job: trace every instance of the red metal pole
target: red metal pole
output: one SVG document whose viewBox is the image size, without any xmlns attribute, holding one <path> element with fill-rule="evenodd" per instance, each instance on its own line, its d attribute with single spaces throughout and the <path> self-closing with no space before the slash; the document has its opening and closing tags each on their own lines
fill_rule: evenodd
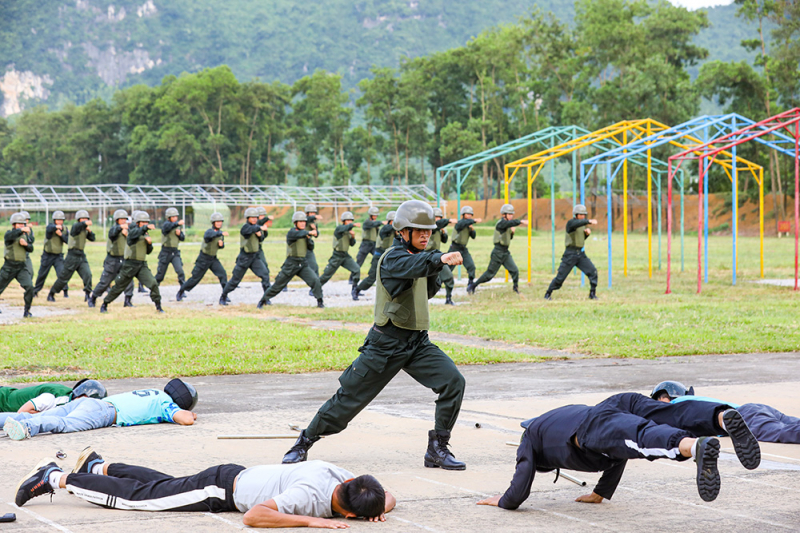
<svg viewBox="0 0 800 533">
<path fill-rule="evenodd" d="M 697 258 L 698 262 L 698 268 L 697 275 L 698 279 L 697 284 L 697 293 L 700 294 L 702 287 L 702 246 L 703 224 L 703 181 L 705 177 L 704 173 L 705 165 L 705 155 L 701 155 L 699 158 L 699 169 L 698 192 L 698 254 Z"/>
<path fill-rule="evenodd" d="M 800 195 L 798 195 L 798 188 L 800 188 L 800 121 L 795 123 L 795 200 L 794 204 L 795 240 L 795 283 L 794 290 L 798 292 L 798 261 L 799 249 L 798 245 L 800 233 Z"/>
<path fill-rule="evenodd" d="M 667 202 L 668 204 L 667 215 L 667 281 L 666 294 L 671 294 L 671 262 L 672 232 L 672 194 L 673 166 L 672 159 L 668 159 L 668 181 Z"/>
</svg>

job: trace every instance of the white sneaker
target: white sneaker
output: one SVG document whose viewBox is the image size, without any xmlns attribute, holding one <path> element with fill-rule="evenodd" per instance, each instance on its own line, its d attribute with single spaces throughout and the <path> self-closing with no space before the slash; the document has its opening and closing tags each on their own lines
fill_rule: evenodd
<svg viewBox="0 0 800 533">
<path fill-rule="evenodd" d="M 20 441 L 31 437 L 28 427 L 22 424 L 18 421 L 8 417 L 2 429 L 11 440 Z"/>
</svg>

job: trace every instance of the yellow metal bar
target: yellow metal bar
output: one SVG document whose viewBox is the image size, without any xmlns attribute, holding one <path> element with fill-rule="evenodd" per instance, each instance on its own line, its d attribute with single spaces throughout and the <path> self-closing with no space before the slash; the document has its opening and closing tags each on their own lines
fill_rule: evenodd
<svg viewBox="0 0 800 533">
<path fill-rule="evenodd" d="M 504 166 L 505 180 L 505 189 L 504 193 L 505 199 L 505 203 L 509 203 L 509 187 L 508 168 Z M 504 280 L 507 284 L 509 276 L 507 269 L 505 270 Z M 529 222 L 530 224 L 530 219 Z"/>
<path fill-rule="evenodd" d="M 532 224 L 530 223 L 532 216 L 532 184 L 533 180 L 531 176 L 532 169 L 529 165 L 527 168 L 527 179 L 528 183 L 527 190 L 527 202 L 528 218 L 529 222 L 527 227 L 528 255 L 528 270 L 527 275 L 528 283 L 530 284 L 532 280 Z"/>
<path fill-rule="evenodd" d="M 763 166 L 760 170 L 759 189 L 759 208 L 760 214 L 759 218 L 760 230 L 760 270 L 761 278 L 764 279 L 764 198 L 763 189 L 764 191 L 763 182 L 764 182 L 763 175 Z"/>
<path fill-rule="evenodd" d="M 628 277 L 628 205 L 627 192 L 628 180 L 627 182 L 628 174 L 628 169 L 627 158 L 623 160 L 623 230 L 624 252 L 624 276 Z M 627 130 L 623 134 L 623 146 L 627 145 Z M 622 152 L 627 155 L 627 149 Z"/>
</svg>

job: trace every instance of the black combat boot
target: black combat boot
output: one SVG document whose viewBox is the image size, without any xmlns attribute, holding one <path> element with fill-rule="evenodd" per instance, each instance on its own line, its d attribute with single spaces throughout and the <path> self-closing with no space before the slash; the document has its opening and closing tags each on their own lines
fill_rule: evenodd
<svg viewBox="0 0 800 533">
<path fill-rule="evenodd" d="M 444 430 L 430 430 L 428 434 L 429 440 L 427 450 L 424 457 L 424 466 L 430 468 L 440 467 L 446 470 L 466 470 L 466 464 L 462 462 L 456 461 L 454 456 L 449 449 L 450 431 Z"/>
<path fill-rule="evenodd" d="M 597 300 L 598 298 L 596 294 L 596 289 L 595 287 L 591 287 L 590 289 L 589 298 L 591 300 Z"/>
<path fill-rule="evenodd" d="M 265 306 L 267 306 L 271 305 L 271 301 L 269 300 L 260 300 L 257 305 L 257 309 L 261 309 Z"/>
<path fill-rule="evenodd" d="M 124 298 L 124 302 L 123 307 L 134 307 L 134 305 L 132 303 L 132 296 L 127 296 L 127 294 Z"/>
<path fill-rule="evenodd" d="M 160 302 L 156 303 L 155 302 L 155 307 L 158 313 L 164 313 Z"/>
<path fill-rule="evenodd" d="M 106 313 L 108 312 L 108 308 L 106 302 L 102 303 L 100 309 L 100 313 Z"/>
<path fill-rule="evenodd" d="M 63 297 L 65 298 L 69 298 L 68 294 L 68 290 L 66 287 L 63 291 Z"/>
<path fill-rule="evenodd" d="M 552 292 L 548 290 L 545 294 L 544 297 L 545 300 L 552 300 L 552 296 L 551 298 Z"/>
<path fill-rule="evenodd" d="M 96 305 L 96 299 L 97 297 L 92 293 L 89 298 L 89 299 L 87 303 L 89 308 L 94 308 Z"/>
<path fill-rule="evenodd" d="M 512 289 L 515 293 L 519 294 L 519 288 L 517 284 L 514 284 Z"/>
<path fill-rule="evenodd" d="M 181 301 L 184 299 L 185 295 L 184 291 L 181 288 L 176 295 L 176 301 Z"/>
<path fill-rule="evenodd" d="M 317 299 L 317 308 L 325 308 L 325 306 L 322 298 L 318 298 L 320 299 Z"/>
<path fill-rule="evenodd" d="M 469 280 L 467 285 L 466 292 L 469 294 L 473 294 L 475 293 L 476 285 L 473 280 Z"/>
<path fill-rule="evenodd" d="M 352 299 L 355 301 L 359 300 L 360 291 L 357 289 L 357 285 L 353 285 L 351 292 Z"/>
<path fill-rule="evenodd" d="M 47 302 L 55 302 L 54 293 L 52 292 L 50 292 L 47 297 Z"/>
<path fill-rule="evenodd" d="M 228 304 L 228 300 L 225 295 L 222 295 L 219 300 L 219 305 L 223 306 L 227 306 Z"/>
<path fill-rule="evenodd" d="M 309 293 L 308 291 L 309 296 L 313 296 L 312 297 L 315 295 L 313 293 L 313 289 L 309 289 Z"/>
<path fill-rule="evenodd" d="M 30 305 L 26 305 L 24 308 L 24 312 L 23 317 L 26 318 L 32 318 L 33 316 L 30 311 Z"/>
<path fill-rule="evenodd" d="M 306 461 L 308 451 L 317 440 L 319 440 L 319 437 L 311 438 L 307 437 L 304 430 L 302 430 L 295 444 L 292 447 L 284 456 L 282 462 L 284 464 L 292 464 Z"/>
<path fill-rule="evenodd" d="M 88 302 L 91 294 L 91 291 L 88 291 L 84 290 L 85 296 L 84 302 Z"/>
<path fill-rule="evenodd" d="M 228 304 L 232 303 L 231 299 L 226 296 L 225 299 L 226 304 Z"/>
<path fill-rule="evenodd" d="M 447 296 L 445 301 L 445 305 L 449 305 L 453 306 L 455 305 L 451 297 L 449 296 Z"/>
</svg>

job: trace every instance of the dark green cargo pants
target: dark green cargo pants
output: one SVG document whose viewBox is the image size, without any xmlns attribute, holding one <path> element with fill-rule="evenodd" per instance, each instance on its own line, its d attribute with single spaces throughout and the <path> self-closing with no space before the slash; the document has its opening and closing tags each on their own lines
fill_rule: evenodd
<svg viewBox="0 0 800 533">
<path fill-rule="evenodd" d="M 590 259 L 586 255 L 584 251 L 576 248 L 568 247 L 562 256 L 561 263 L 555 277 L 551 282 L 546 292 L 551 292 L 560 289 L 566 279 L 573 268 L 576 267 L 584 273 L 589 279 L 591 289 L 598 285 L 598 275 L 597 270 Z"/>
<path fill-rule="evenodd" d="M 214 275 L 218 277 L 219 281 L 224 291 L 227 281 L 227 273 L 217 257 L 200 252 L 193 267 L 192 274 L 189 280 L 181 286 L 181 290 L 187 292 L 191 291 L 203 278 L 207 271 L 210 269 Z"/>
<path fill-rule="evenodd" d="M 344 268 L 353 274 L 354 283 L 357 284 L 360 277 L 360 267 L 352 257 L 347 252 L 334 251 L 320 279 L 321 286 L 322 285 L 326 284 L 340 267 Z"/>
<path fill-rule="evenodd" d="M 504 266 L 511 276 L 514 286 L 517 286 L 519 281 L 519 271 L 515 263 L 508 247 L 496 244 L 491 252 L 490 263 L 487 269 L 476 282 L 477 285 L 487 282 L 494 278 L 500 268 Z"/>
<path fill-rule="evenodd" d="M 367 290 L 372 287 L 375 283 L 377 278 L 377 265 L 383 252 L 384 251 L 379 250 L 375 250 L 372 255 L 372 259 L 369 271 L 368 276 L 357 285 L 357 290 L 362 292 Z"/>
<path fill-rule="evenodd" d="M 284 289 L 294 276 L 300 277 L 311 289 L 314 296 L 318 299 L 323 299 L 323 294 L 320 282 L 318 277 L 308 265 L 306 259 L 290 257 L 286 259 L 272 285 L 267 289 L 262 297 L 261 301 L 265 302 L 278 294 Z"/>
<path fill-rule="evenodd" d="M 76 249 L 68 251 L 64 262 L 64 266 L 56 281 L 49 292 L 53 294 L 60 292 L 66 287 L 73 274 L 77 271 L 83 282 L 84 286 L 84 292 L 89 293 L 92 289 L 92 272 L 84 252 Z"/>
<path fill-rule="evenodd" d="M 306 256 L 306 260 L 307 264 L 318 277 L 319 275 L 319 268 L 315 254 L 314 250 L 308 250 Z"/>
<path fill-rule="evenodd" d="M 28 270 L 25 262 L 11 261 L 6 260 L 0 270 L 0 295 L 4 291 L 11 282 L 16 279 L 20 285 L 24 290 L 24 299 L 25 307 L 29 308 L 32 303 L 34 291 L 32 276 Z"/>
<path fill-rule="evenodd" d="M 449 268 L 442 268 L 439 273 L 438 277 L 441 283 L 445 286 L 446 292 L 446 297 L 451 299 L 454 286 L 454 280 L 452 272 Z"/>
<path fill-rule="evenodd" d="M 259 252 L 247 253 L 242 251 L 237 257 L 236 263 L 231 276 L 224 288 L 222 294 L 223 298 L 235 290 L 243 278 L 248 269 L 261 279 L 262 288 L 265 292 L 270 286 L 270 280 L 269 282 L 270 273 L 267 266 L 259 257 Z"/>
<path fill-rule="evenodd" d="M 474 279 L 476 270 L 475 264 L 467 247 L 454 243 L 453 243 L 449 249 L 448 253 L 453 252 L 460 252 L 462 256 L 463 260 L 463 267 L 467 270 L 468 276 L 470 280 Z M 457 266 L 450 266 L 451 273 Z"/>
<path fill-rule="evenodd" d="M 452 430 L 459 414 L 465 388 L 465 380 L 452 360 L 429 340 L 427 331 L 408 332 L 402 340 L 380 332 L 376 325 L 367 334 L 365 344 L 358 350 L 362 353 L 344 372 L 339 378 L 340 388 L 319 410 L 306 430 L 306 435 L 313 438 L 338 433 L 345 429 L 350 421 L 370 403 L 402 369 L 419 383 L 437 394 L 435 417 L 435 430 Z"/>
<path fill-rule="evenodd" d="M 134 278 L 138 279 L 142 284 L 150 290 L 149 295 L 154 304 L 159 304 L 161 300 L 158 284 L 155 278 L 149 268 L 146 261 L 137 261 L 128 259 L 124 261 L 122 266 L 113 286 L 102 302 L 107 305 L 114 301 L 121 294 L 122 294 Z"/>
<path fill-rule="evenodd" d="M 158 263 L 157 272 L 155 278 L 159 285 L 163 280 L 166 274 L 169 265 L 172 265 L 178 278 L 179 285 L 183 285 L 185 282 L 185 275 L 179 248 L 162 247 L 158 257 Z"/>
<path fill-rule="evenodd" d="M 93 290 L 93 296 L 98 299 L 104 292 L 108 290 L 111 284 L 119 274 L 124 262 L 123 256 L 113 256 L 108 253 L 103 264 L 103 271 L 100 280 Z M 132 297 L 134 290 L 134 284 L 131 282 L 124 292 L 127 297 Z"/>
<path fill-rule="evenodd" d="M 359 249 L 356 256 L 356 263 L 361 267 L 365 261 L 368 256 L 372 256 L 375 250 L 376 246 L 376 241 L 362 240 L 360 244 Z M 350 279 L 353 283 L 357 283 L 358 278 L 351 274 Z"/>
<path fill-rule="evenodd" d="M 47 277 L 51 269 L 54 268 L 57 276 L 61 274 L 64 264 L 63 254 L 54 254 L 46 252 L 42 253 L 38 275 L 34 285 L 34 292 L 37 293 L 41 291 L 44 286 Z"/>
</svg>

